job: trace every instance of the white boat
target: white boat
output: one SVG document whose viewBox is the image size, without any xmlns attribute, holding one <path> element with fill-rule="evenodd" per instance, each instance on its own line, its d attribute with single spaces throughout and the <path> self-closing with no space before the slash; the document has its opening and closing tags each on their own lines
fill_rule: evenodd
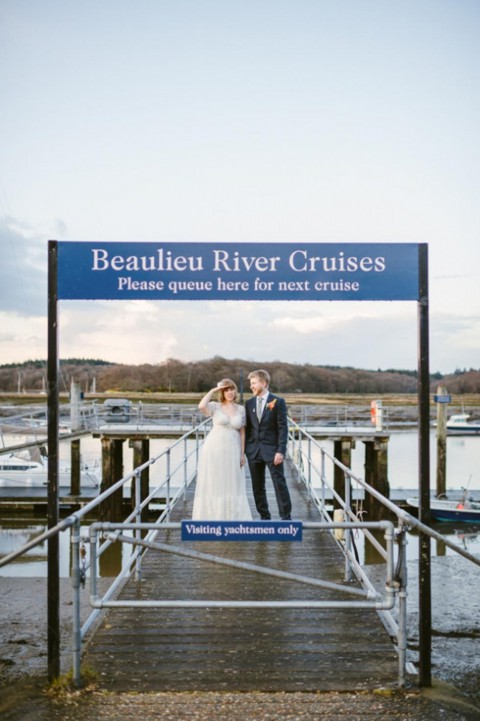
<svg viewBox="0 0 480 721">
<path fill-rule="evenodd" d="M 37 487 L 48 487 L 48 461 L 40 455 L 38 459 L 29 458 L 11 453 L 0 455 L 0 487 L 16 487 L 20 488 Z M 98 470 L 95 466 L 89 467 L 81 465 L 80 488 L 95 488 L 99 486 L 99 479 L 96 471 Z M 71 467 L 63 463 L 59 463 L 58 487 L 69 487 L 71 483 Z"/>
<path fill-rule="evenodd" d="M 480 503 L 474 501 L 468 498 L 457 500 L 431 499 L 430 504 L 430 514 L 432 518 L 438 521 L 451 522 L 455 521 L 460 522 L 480 523 Z M 406 501 L 409 506 L 419 509 L 419 498 L 407 498 Z"/>
<path fill-rule="evenodd" d="M 480 420 L 470 420 L 471 414 L 463 413 L 461 414 L 452 415 L 447 421 L 446 426 L 448 435 L 469 435 L 474 434 L 480 435 Z"/>
</svg>

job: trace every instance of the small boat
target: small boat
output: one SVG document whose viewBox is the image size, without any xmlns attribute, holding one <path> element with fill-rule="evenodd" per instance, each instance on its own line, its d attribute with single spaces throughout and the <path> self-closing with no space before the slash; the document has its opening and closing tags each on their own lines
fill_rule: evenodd
<svg viewBox="0 0 480 721">
<path fill-rule="evenodd" d="M 452 415 L 447 421 L 446 425 L 447 431 L 447 435 L 480 435 L 480 420 L 470 420 L 470 414 L 463 413 L 461 414 Z"/>
<path fill-rule="evenodd" d="M 0 487 L 16 487 L 20 488 L 29 487 L 48 487 L 48 463 L 44 457 L 40 456 L 36 459 L 10 453 L 0 455 Z M 95 467 L 88 467 L 82 464 L 81 469 L 80 488 L 95 488 L 100 486 Z M 58 483 L 59 487 L 69 487 L 71 483 L 71 466 L 60 463 Z"/>
<path fill-rule="evenodd" d="M 472 523 L 480 523 L 480 503 L 467 498 L 458 500 L 436 499 L 431 499 L 430 504 L 430 513 L 432 518 L 438 521 L 450 522 L 454 521 Z M 409 506 L 419 509 L 419 498 L 407 498 L 406 501 Z"/>
</svg>

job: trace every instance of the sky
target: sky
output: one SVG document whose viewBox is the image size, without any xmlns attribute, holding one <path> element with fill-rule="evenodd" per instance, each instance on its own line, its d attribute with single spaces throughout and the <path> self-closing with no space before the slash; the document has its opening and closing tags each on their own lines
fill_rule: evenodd
<svg viewBox="0 0 480 721">
<path fill-rule="evenodd" d="M 0 319 L 0 364 L 47 358 L 47 240 L 257 243 L 429 243 L 430 368 L 433 373 L 480 367 L 480 43 L 480 4 L 474 0 L 189 0 L 85 0 L 80 4 L 67 0 L 2 0 L 0 7 Z M 59 356 L 97 358 L 120 363 L 160 363 L 170 357 L 190 361 L 214 357 L 387 369 L 417 368 L 417 303 L 409 302 L 137 301 L 60 301 L 59 306 Z"/>
</svg>

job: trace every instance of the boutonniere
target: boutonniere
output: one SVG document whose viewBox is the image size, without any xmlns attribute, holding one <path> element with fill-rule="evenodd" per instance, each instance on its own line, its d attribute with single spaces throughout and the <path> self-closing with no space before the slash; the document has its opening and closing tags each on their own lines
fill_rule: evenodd
<svg viewBox="0 0 480 721">
<path fill-rule="evenodd" d="M 267 406 L 268 410 L 272 411 L 275 406 L 277 399 L 273 399 L 272 401 L 267 404 Z"/>
</svg>

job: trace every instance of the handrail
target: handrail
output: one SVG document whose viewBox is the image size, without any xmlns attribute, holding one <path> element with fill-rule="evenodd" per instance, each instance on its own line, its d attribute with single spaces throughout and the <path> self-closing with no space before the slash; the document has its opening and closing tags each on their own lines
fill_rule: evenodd
<svg viewBox="0 0 480 721">
<path fill-rule="evenodd" d="M 80 509 L 71 514 L 53 527 L 43 532 L 38 536 L 30 540 L 20 548 L 14 551 L 0 559 L 0 568 L 7 565 L 33 548 L 59 533 L 69 529 L 76 523 L 79 522 L 96 507 L 127 483 L 141 474 L 143 470 L 153 465 L 178 445 L 193 434 L 198 435 L 198 432 L 204 430 L 210 419 L 206 419 L 198 426 L 189 431 L 171 445 L 156 456 L 148 460 L 128 474 L 117 481 L 111 486 L 86 504 Z M 157 494 L 164 484 L 161 484 L 143 501 L 142 508 L 152 500 Z M 175 473 L 183 464 L 182 462 L 175 470 Z M 134 516 L 135 512 L 131 514 Z"/>
<path fill-rule="evenodd" d="M 299 432 L 311 443 L 317 447 L 323 456 L 329 459 L 335 465 L 341 469 L 350 479 L 359 484 L 362 488 L 373 496 L 406 525 L 414 527 L 418 530 L 432 538 L 441 542 L 454 551 L 480 567 L 480 559 L 454 543 L 395 504 L 365 481 L 354 474 L 350 468 L 346 466 L 333 456 L 328 453 L 305 429 L 301 428 L 298 424 L 292 423 L 291 430 Z M 342 498 L 337 494 L 333 488 L 329 487 L 329 489 L 335 498 L 342 504 Z M 293 437 L 291 436 L 292 442 L 295 444 Z M 309 489 L 311 491 L 311 483 Z"/>
<path fill-rule="evenodd" d="M 82 564 L 80 525 L 83 518 L 101 503 L 131 480 L 135 479 L 135 508 L 127 519 L 127 523 L 136 517 L 139 522 L 143 508 L 167 485 L 167 502 L 165 510 L 159 516 L 157 523 L 162 522 L 165 517 L 169 519 L 170 511 L 195 475 L 194 472 L 188 480 L 187 465 L 188 460 L 194 453 L 198 455 L 198 448 L 202 432 L 204 435 L 211 419 L 207 418 L 198 425 L 191 429 L 175 442 L 156 456 L 148 460 L 120 479 L 84 506 L 15 551 L 0 559 L 0 569 L 36 546 L 68 529 L 72 529 L 71 539 L 72 551 L 72 625 L 73 677 L 75 685 L 80 685 L 81 678 L 80 669 L 80 656 L 82 639 L 92 626 L 101 611 L 94 608 L 82 627 L 80 620 L 80 588 L 84 581 L 87 564 L 84 556 Z M 153 465 L 163 457 L 167 458 L 167 476 L 164 482 L 158 486 L 142 502 L 140 496 L 140 480 L 142 471 Z M 113 582 L 105 597 L 110 599 L 134 571 L 138 579 L 140 571 L 140 557 L 143 550 L 139 547 L 132 554 Z M 195 450 L 188 454 L 184 454 L 183 461 L 172 470 L 170 462 L 171 451 L 181 443 L 193 437 L 195 441 Z M 170 491 L 171 478 L 183 467 L 185 467 L 183 486 L 172 498 Z M 97 558 L 110 546 L 114 539 L 109 538 L 99 549 Z"/>
<path fill-rule="evenodd" d="M 167 528 L 170 521 L 170 511 L 185 492 L 195 473 L 188 475 L 188 461 L 194 456 L 198 459 L 199 448 L 211 419 L 207 419 L 186 433 L 165 450 L 136 468 L 68 517 L 0 560 L 0 568 L 57 534 L 72 528 L 72 566 L 74 650 L 74 679 L 80 683 L 80 659 L 81 641 L 101 612 L 99 605 L 93 605 L 93 611 L 81 627 L 80 622 L 80 590 L 86 568 L 92 566 L 101 554 L 117 539 L 129 542 L 135 548 L 103 597 L 102 604 L 106 607 L 119 589 L 135 571 L 136 578 L 140 577 L 142 555 L 148 547 L 159 546 L 152 541 L 160 523 Z M 480 560 L 397 506 L 324 449 L 307 430 L 290 420 L 289 427 L 289 438 L 294 454 L 298 450 L 297 472 L 305 484 L 310 498 L 315 504 L 327 527 L 344 531 L 344 540 L 341 545 L 345 555 L 345 580 L 350 581 L 352 569 L 368 595 L 373 597 L 376 592 L 371 582 L 352 552 L 351 532 L 359 527 L 387 563 L 387 578 L 394 578 L 394 586 L 389 589 L 399 600 L 398 624 L 388 613 L 389 606 L 383 606 L 379 612 L 392 635 L 398 639 L 399 675 L 401 684 L 404 677 L 406 662 L 406 555 L 404 551 L 407 527 L 413 527 L 444 544 L 476 565 L 480 565 Z M 90 557 L 88 564 L 79 547 L 88 539 L 81 537 L 80 524 L 89 513 L 127 483 L 134 480 L 135 507 L 116 531 L 110 524 L 111 532 Z M 382 504 L 398 518 L 399 526 L 395 537 L 399 547 L 397 566 L 393 570 L 393 560 L 370 532 L 371 524 L 363 522 L 350 507 L 350 483 L 355 482 Z M 140 498 L 140 479 L 143 471 L 161 460 L 166 459 L 165 480 L 144 498 Z M 166 503 L 155 524 L 141 524 L 142 511 L 166 486 Z M 345 478 L 345 493 L 344 498 L 326 482 L 325 465 L 327 460 L 341 469 Z M 344 521 L 332 520 L 327 510 L 326 487 L 344 511 Z M 182 460 L 172 468 L 171 452 L 183 442 L 185 447 Z M 184 468 L 183 481 L 173 497 L 169 486 L 173 478 L 178 476 Z M 321 452 L 320 470 L 311 460 L 311 444 Z M 119 538 L 123 528 L 135 531 L 135 539 Z M 313 487 L 312 477 L 315 472 L 321 482 L 319 494 Z M 189 439 L 195 439 L 194 449 L 188 452 L 186 444 Z M 307 440 L 309 451 L 308 456 L 301 445 Z M 141 537 L 142 530 L 148 530 L 147 536 Z M 81 569 L 80 557 L 84 565 Z"/>
</svg>

